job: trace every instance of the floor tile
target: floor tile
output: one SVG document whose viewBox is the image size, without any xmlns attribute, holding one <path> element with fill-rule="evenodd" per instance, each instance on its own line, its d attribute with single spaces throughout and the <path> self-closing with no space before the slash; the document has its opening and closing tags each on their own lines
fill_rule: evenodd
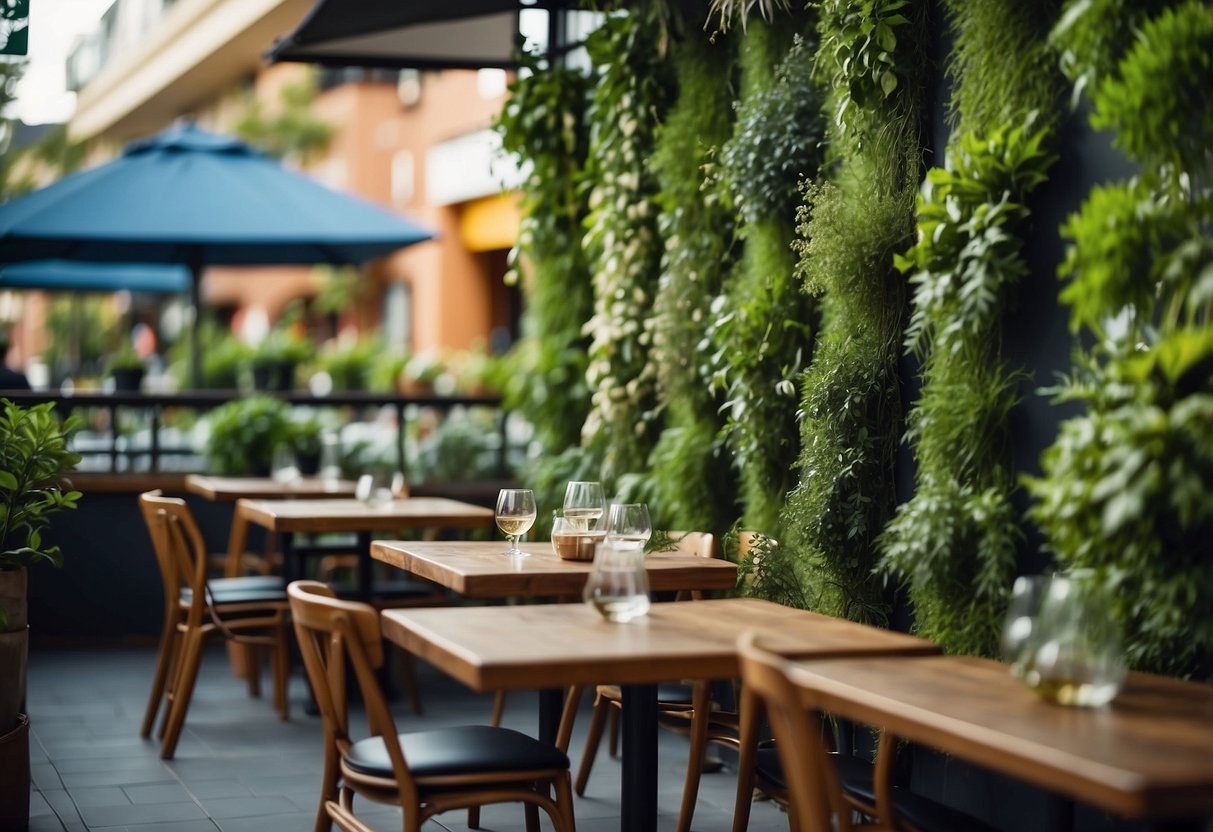
<svg viewBox="0 0 1213 832">
<path fill-rule="evenodd" d="M 86 825 L 91 829 L 119 826 L 143 825 L 168 821 L 203 819 L 207 817 L 199 805 L 190 800 L 189 802 L 145 804 L 122 806 L 100 807 L 80 807 L 80 812 Z"/>
</svg>

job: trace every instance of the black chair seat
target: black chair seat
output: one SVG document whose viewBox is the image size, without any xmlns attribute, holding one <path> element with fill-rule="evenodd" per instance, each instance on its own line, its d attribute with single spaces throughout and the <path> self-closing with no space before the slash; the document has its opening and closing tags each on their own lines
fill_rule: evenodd
<svg viewBox="0 0 1213 832">
<path fill-rule="evenodd" d="M 284 584 L 281 578 L 270 576 L 249 576 L 245 577 L 210 579 L 207 583 L 213 603 L 218 604 L 267 602 L 278 601 L 286 601 Z M 188 605 L 192 600 L 192 590 L 184 587 L 181 591 L 181 601 Z"/>
<path fill-rule="evenodd" d="M 400 734 L 399 741 L 410 771 L 419 778 L 500 771 L 504 772 L 568 768 L 569 762 L 567 756 L 552 746 L 513 730 L 488 726 L 463 726 Z M 345 763 L 350 769 L 369 776 L 392 778 L 394 774 L 382 738 L 372 737 L 355 743 L 345 756 Z"/>
<path fill-rule="evenodd" d="M 374 580 L 372 587 L 372 595 L 375 600 L 394 599 L 402 600 L 428 598 L 434 594 L 434 585 L 427 583 L 405 579 L 393 579 L 389 580 Z M 357 599 L 359 595 L 356 586 L 348 582 L 328 582 L 332 587 L 339 597 L 345 599 Z"/>
<path fill-rule="evenodd" d="M 768 746 L 758 748 L 755 758 L 755 770 L 758 778 L 786 792 L 787 788 L 777 751 L 774 746 Z"/>
</svg>

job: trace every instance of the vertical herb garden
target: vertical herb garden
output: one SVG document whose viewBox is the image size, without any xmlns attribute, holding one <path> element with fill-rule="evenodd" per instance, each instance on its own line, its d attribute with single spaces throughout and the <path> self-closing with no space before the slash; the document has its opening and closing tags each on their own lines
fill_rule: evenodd
<svg viewBox="0 0 1213 832">
<path fill-rule="evenodd" d="M 740 570 L 739 592 L 870 623 L 897 621 L 953 653 L 994 656 L 1010 585 L 1029 565 L 1085 574 L 1111 587 L 1132 666 L 1182 676 L 1208 675 L 1213 634 L 1213 199 L 1213 7 L 1197 0 L 718 0 L 700 3 L 597 3 L 604 21 L 585 44 L 588 62 L 535 62 L 520 74 L 498 126 L 506 149 L 526 163 L 524 223 L 511 274 L 525 291 L 524 337 L 514 351 L 508 403 L 534 427 L 526 479 L 545 510 L 559 506 L 566 480 L 601 479 L 611 494 L 648 502 L 658 528 L 762 533 Z M 1034 365 L 1015 342 L 1065 320 L 1073 337 L 1048 370 Z"/>
</svg>

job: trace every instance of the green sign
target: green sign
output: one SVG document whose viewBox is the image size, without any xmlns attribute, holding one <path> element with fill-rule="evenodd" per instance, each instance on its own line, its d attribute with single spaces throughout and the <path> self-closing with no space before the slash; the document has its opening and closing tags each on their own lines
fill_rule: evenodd
<svg viewBox="0 0 1213 832">
<path fill-rule="evenodd" d="M 30 0 L 0 0 L 0 55 L 19 55 L 23 56 L 28 54 L 28 35 Z"/>
</svg>

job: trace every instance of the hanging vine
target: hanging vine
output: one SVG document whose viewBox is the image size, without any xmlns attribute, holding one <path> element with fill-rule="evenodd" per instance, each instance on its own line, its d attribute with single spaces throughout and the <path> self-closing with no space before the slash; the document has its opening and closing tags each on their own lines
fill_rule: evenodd
<svg viewBox="0 0 1213 832">
<path fill-rule="evenodd" d="M 995 651 L 1019 545 L 1022 541 L 1007 439 L 1009 413 L 1018 400 L 1019 377 L 1000 359 L 1002 325 L 1014 298 L 1015 287 L 1028 270 L 1022 255 L 1026 195 L 1044 180 L 1055 158 L 1049 151 L 1050 125 L 1037 114 L 1056 110 L 1057 76 L 1039 68 L 1053 62 L 1047 45 L 1048 25 L 1058 14 L 1054 0 L 1027 3 L 998 0 L 949 0 L 947 7 L 955 42 L 950 68 L 954 83 L 951 108 L 958 127 L 947 149 L 945 168 L 930 170 L 918 205 L 918 243 L 897 263 L 915 289 L 906 347 L 921 363 L 922 393 L 910 412 L 907 437 L 917 464 L 915 493 L 899 510 L 881 539 L 883 569 L 908 583 L 917 633 L 956 653 L 990 655 Z"/>
<path fill-rule="evenodd" d="M 893 254 L 906 248 L 913 232 L 913 205 L 918 175 L 922 112 L 926 3 L 903 0 L 868 0 L 858 3 L 830 0 L 821 4 L 817 71 L 831 89 L 830 147 L 835 170 L 832 182 L 808 189 L 801 214 L 798 268 L 806 290 L 821 298 L 822 324 L 811 365 L 804 375 L 800 410 L 802 447 L 797 463 L 799 482 L 788 498 L 782 517 L 787 547 L 793 548 L 802 583 L 816 595 L 807 602 L 812 609 L 859 620 L 882 621 L 886 614 L 880 582 L 873 572 L 877 554 L 874 539 L 892 511 L 892 472 L 900 414 L 896 368 L 902 329 L 903 288 L 893 268 Z"/>
<path fill-rule="evenodd" d="M 658 133 L 651 166 L 660 186 L 659 225 L 665 244 L 661 278 L 649 327 L 665 426 L 650 456 L 647 475 L 638 478 L 659 528 L 708 530 L 723 534 L 734 514 L 735 491 L 729 469 L 731 460 L 718 437 L 722 424 L 719 401 L 709 388 L 710 372 L 702 345 L 708 325 L 711 299 L 719 292 L 734 262 L 734 217 L 728 201 L 705 185 L 705 170 L 733 129 L 731 112 L 734 41 L 729 38 L 705 39 L 695 22 L 672 47 L 672 61 L 678 80 L 678 98 Z"/>
<path fill-rule="evenodd" d="M 796 286 L 794 256 L 790 248 L 800 180 L 815 175 L 821 162 L 822 98 L 811 77 L 813 42 L 798 36 L 788 42 L 787 32 L 809 28 L 812 20 L 797 16 L 792 27 L 786 21 L 751 26 L 742 45 L 743 92 L 733 135 L 721 150 L 719 175 L 740 218 L 744 250 L 737 271 L 712 307 L 713 384 L 725 394 L 725 435 L 740 475 L 745 527 L 777 534 L 778 514 L 792 481 L 790 464 L 797 452 L 796 405 L 799 375 L 811 351 L 813 304 Z"/>
<path fill-rule="evenodd" d="M 647 162 L 653 148 L 655 132 L 668 97 L 667 68 L 660 59 L 657 37 L 659 27 L 645 25 L 639 15 L 612 15 L 588 38 L 586 46 L 599 73 L 588 116 L 591 131 L 587 173 L 591 188 L 584 244 L 591 264 L 594 295 L 593 314 L 583 329 L 591 339 L 586 380 L 592 392 L 591 408 L 582 430 L 582 442 L 601 463 L 601 477 L 609 493 L 623 474 L 642 470 L 659 430 L 655 365 L 650 361 L 651 337 L 645 326 L 659 278 L 663 244 L 657 227 L 656 182 Z"/>
<path fill-rule="evenodd" d="M 559 66 L 543 67 L 532 60 L 511 87 L 511 95 L 496 124 L 505 151 L 516 155 L 527 164 L 529 173 L 523 185 L 522 224 L 507 280 L 521 283 L 526 299 L 521 339 L 511 353 L 505 398 L 506 406 L 521 413 L 534 428 L 534 444 L 525 475 L 541 506 L 560 505 L 566 481 L 583 478 L 584 454 L 579 450 L 580 430 L 589 409 L 589 391 L 585 382 L 587 341 L 580 331 L 593 306 L 588 264 L 580 244 L 587 208 L 584 194 L 579 186 L 588 148 L 585 114 L 589 99 L 589 80 L 583 71 Z M 542 533 L 547 521 L 547 512 L 540 512 L 536 533 Z"/>
<path fill-rule="evenodd" d="M 1213 276 L 1213 194 L 1208 147 L 1213 146 L 1213 112 L 1207 91 L 1213 87 L 1213 10 L 1204 2 L 1138 3 L 1070 2 L 1055 34 L 1069 78 L 1092 98 L 1092 125 L 1116 130 L 1115 142 L 1141 165 L 1141 173 L 1129 181 L 1097 187 L 1061 231 L 1071 244 L 1059 272 L 1068 282 L 1060 296 L 1071 308 L 1071 328 L 1090 332 L 1097 343 L 1059 393 L 1061 399 L 1085 403 L 1086 412 L 1063 423 L 1057 441 L 1042 456 L 1043 475 L 1026 481 L 1036 501 L 1031 512 L 1057 559 L 1069 569 L 1084 569 L 1112 589 L 1113 610 L 1125 626 L 1129 660 L 1138 668 L 1181 675 L 1208 675 L 1213 651 L 1213 562 L 1208 553 L 1213 533 Z"/>
</svg>

